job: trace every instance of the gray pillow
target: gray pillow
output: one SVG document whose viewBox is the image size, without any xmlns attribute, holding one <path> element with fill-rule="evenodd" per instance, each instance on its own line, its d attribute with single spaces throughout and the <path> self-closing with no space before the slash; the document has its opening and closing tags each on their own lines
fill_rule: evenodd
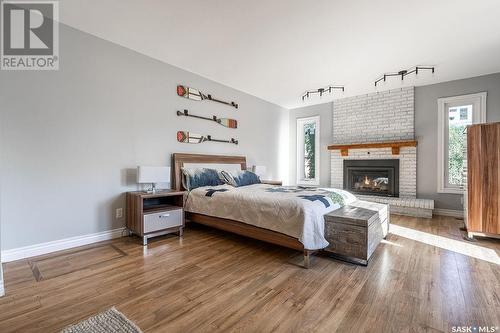
<svg viewBox="0 0 500 333">
<path fill-rule="evenodd" d="M 221 180 L 218 171 L 214 169 L 204 168 L 182 168 L 183 175 L 182 180 L 184 188 L 188 190 L 192 190 L 199 187 L 208 186 L 215 186 L 224 184 Z"/>
<path fill-rule="evenodd" d="M 236 187 L 262 183 L 261 182 L 259 176 L 250 171 L 244 170 L 242 171 L 221 171 L 221 177 L 224 181 L 224 182 L 228 184 Z"/>
</svg>

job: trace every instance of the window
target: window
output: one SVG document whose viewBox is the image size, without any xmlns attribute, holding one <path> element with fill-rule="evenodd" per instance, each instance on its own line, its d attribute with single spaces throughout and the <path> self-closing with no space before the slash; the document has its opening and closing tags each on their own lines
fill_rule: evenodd
<svg viewBox="0 0 500 333">
<path fill-rule="evenodd" d="M 469 115 L 471 115 L 471 108 L 467 107 L 463 108 L 460 108 L 460 120 L 468 120 Z"/>
<path fill-rule="evenodd" d="M 320 119 L 318 115 L 314 117 L 304 118 L 297 119 L 297 184 L 306 185 L 319 185 L 319 153 L 319 131 Z"/>
<path fill-rule="evenodd" d="M 466 142 L 466 126 L 475 123 L 481 123 L 486 121 L 486 101 L 487 93 L 482 93 L 438 99 L 438 187 L 437 191 L 440 193 L 451 193 L 462 194 L 462 188 L 461 190 L 464 169 L 464 165 Z"/>
<path fill-rule="evenodd" d="M 450 121 L 453 121 L 456 117 L 456 109 L 452 108 L 454 109 L 449 109 L 449 113 L 448 117 Z"/>
</svg>

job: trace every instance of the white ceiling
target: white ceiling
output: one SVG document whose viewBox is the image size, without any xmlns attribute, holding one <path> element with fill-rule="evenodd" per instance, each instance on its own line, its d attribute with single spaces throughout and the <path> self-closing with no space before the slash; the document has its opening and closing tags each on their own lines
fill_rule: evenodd
<svg viewBox="0 0 500 333">
<path fill-rule="evenodd" d="M 420 85 L 500 72 L 500 0 L 360 0 L 356 1 L 314 0 L 209 0 L 174 1 L 166 0 L 60 0 L 60 18 L 63 23 L 147 55 L 288 108 L 329 101 L 333 97 L 313 98 L 307 103 L 302 102 L 300 96 L 304 91 L 332 84 L 345 85 L 345 94 L 335 93 L 334 98 L 375 92 L 374 81 L 385 72 L 392 72 L 418 65 L 436 65 L 436 74 L 422 73 L 417 78 L 408 76 L 402 84 L 398 77 L 380 85 L 379 91 L 410 85 Z"/>
</svg>

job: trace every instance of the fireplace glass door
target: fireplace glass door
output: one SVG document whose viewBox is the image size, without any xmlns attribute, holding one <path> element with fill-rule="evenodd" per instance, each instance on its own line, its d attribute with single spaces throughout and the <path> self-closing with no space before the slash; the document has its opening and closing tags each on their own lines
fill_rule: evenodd
<svg viewBox="0 0 500 333">
<path fill-rule="evenodd" d="M 395 197 L 399 196 L 399 160 L 344 160 L 344 189 L 357 194 L 373 195 L 382 196 Z"/>
</svg>

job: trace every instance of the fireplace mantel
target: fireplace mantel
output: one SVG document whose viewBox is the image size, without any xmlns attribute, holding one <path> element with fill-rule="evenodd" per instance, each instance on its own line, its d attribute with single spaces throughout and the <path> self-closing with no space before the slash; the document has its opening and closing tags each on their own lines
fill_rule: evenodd
<svg viewBox="0 0 500 333">
<path fill-rule="evenodd" d="M 406 141 L 388 141 L 382 142 L 360 143 L 347 144 L 335 145 L 329 145 L 327 150 L 340 150 L 342 156 L 348 156 L 349 149 L 357 149 L 380 148 L 392 148 L 392 155 L 399 155 L 400 149 L 402 147 L 417 147 L 417 140 L 408 140 Z"/>
</svg>

